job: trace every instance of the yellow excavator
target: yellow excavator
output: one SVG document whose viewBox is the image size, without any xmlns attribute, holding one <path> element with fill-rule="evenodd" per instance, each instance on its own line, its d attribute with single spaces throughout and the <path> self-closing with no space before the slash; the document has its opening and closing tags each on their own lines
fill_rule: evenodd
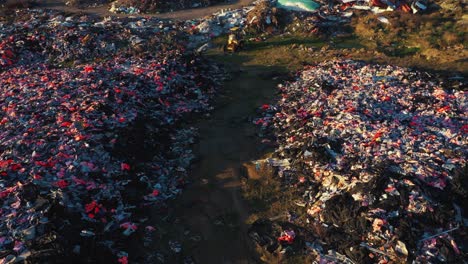
<svg viewBox="0 0 468 264">
<path fill-rule="evenodd" d="M 230 35 L 229 33 L 227 44 L 226 43 L 223 47 L 223 51 L 226 53 L 227 52 L 233 53 L 238 51 L 243 48 L 244 44 L 244 40 L 242 38 L 241 33 L 239 29 L 239 27 L 234 27 L 230 29 Z"/>
</svg>

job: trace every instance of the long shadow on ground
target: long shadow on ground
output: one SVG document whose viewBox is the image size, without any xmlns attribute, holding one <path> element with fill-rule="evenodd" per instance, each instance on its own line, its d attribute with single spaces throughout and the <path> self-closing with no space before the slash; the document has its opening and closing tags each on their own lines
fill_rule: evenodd
<svg viewBox="0 0 468 264">
<path fill-rule="evenodd" d="M 258 258 L 253 246 L 247 236 L 247 228 L 246 221 L 250 213 L 247 205 L 241 194 L 241 168 L 243 163 L 261 158 L 269 151 L 261 143 L 256 133 L 257 129 L 251 120 L 258 116 L 258 110 L 261 105 L 273 101 L 276 91 L 276 86 L 282 78 L 272 78 L 279 75 L 285 75 L 286 69 L 279 67 L 257 66 L 245 66 L 241 65 L 249 59 L 239 55 L 222 55 L 218 54 L 213 57 L 216 61 L 225 62 L 227 67 L 233 75 L 232 79 L 226 82 L 217 101 L 216 109 L 211 116 L 194 124 L 198 128 L 200 137 L 195 147 L 195 152 L 199 157 L 199 161 L 195 164 L 191 174 L 190 183 L 181 195 L 170 204 L 169 214 L 164 220 L 154 224 L 164 228 L 160 234 L 154 249 L 165 251 L 171 256 L 168 263 L 180 263 L 187 257 L 192 258 L 197 263 L 257 263 Z M 181 242 L 183 250 L 177 254 L 168 250 L 169 240 Z M 155 219 L 162 218 L 155 215 Z"/>
</svg>

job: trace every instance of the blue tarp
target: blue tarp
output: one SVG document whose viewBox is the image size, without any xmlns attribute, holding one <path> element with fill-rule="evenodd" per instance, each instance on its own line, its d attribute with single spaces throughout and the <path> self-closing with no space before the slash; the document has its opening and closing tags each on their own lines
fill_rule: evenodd
<svg viewBox="0 0 468 264">
<path fill-rule="evenodd" d="M 312 12 L 319 8 L 320 6 L 321 5 L 311 0 L 278 0 L 277 6 L 284 9 L 297 11 L 301 11 Z"/>
</svg>

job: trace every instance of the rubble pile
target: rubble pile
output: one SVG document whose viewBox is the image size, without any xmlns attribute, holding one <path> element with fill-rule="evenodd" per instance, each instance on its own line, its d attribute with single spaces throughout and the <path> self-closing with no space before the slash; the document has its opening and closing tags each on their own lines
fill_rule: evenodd
<svg viewBox="0 0 468 264">
<path fill-rule="evenodd" d="M 427 10 L 428 6 L 427 1 L 423 0 L 396 1 L 384 0 L 363 0 L 365 1 L 357 0 L 350 0 L 328 1 L 319 0 L 315 1 L 309 0 L 279 0 L 270 2 L 277 2 L 279 7 L 284 9 L 297 11 L 308 12 L 322 11 L 323 12 L 334 12 L 336 13 L 355 10 L 364 10 L 373 12 L 374 14 L 378 14 L 391 11 L 401 11 L 407 13 L 416 13 Z"/>
<path fill-rule="evenodd" d="M 391 24 L 391 19 L 385 17 L 388 12 L 400 12 L 413 14 L 420 13 L 425 13 L 437 10 L 437 5 L 420 0 L 416 1 L 397 1 L 399 2 L 377 0 L 371 1 L 341 0 L 337 1 L 287 0 L 281 1 L 261 0 L 256 2 L 253 9 L 247 13 L 247 18 L 246 27 L 255 29 L 258 32 L 265 32 L 270 33 L 278 31 L 291 33 L 292 32 L 311 33 L 316 35 L 333 36 L 344 34 L 351 29 L 347 28 L 353 17 L 357 17 L 361 16 L 366 12 L 370 12 L 376 15 L 377 20 L 381 23 L 387 24 Z"/>
<path fill-rule="evenodd" d="M 467 167 L 468 99 L 466 91 L 446 87 L 429 74 L 395 66 L 375 65 L 346 60 L 325 62 L 305 68 L 296 81 L 279 86 L 282 98 L 277 105 L 263 105 L 262 110 L 266 114 L 254 122 L 273 134 L 278 145 L 274 157 L 263 161 L 277 168 L 278 176 L 286 188 L 292 188 L 297 198 L 293 206 L 303 207 L 306 220 L 293 220 L 292 223 L 305 227 L 315 239 L 305 243 L 306 251 L 327 264 L 339 259 L 348 263 L 383 263 L 394 262 L 437 263 L 441 262 L 460 263 L 467 257 L 467 206 L 464 202 L 467 198 Z"/>
<path fill-rule="evenodd" d="M 276 31 L 280 23 L 279 20 L 282 16 L 281 11 L 277 8 L 269 1 L 260 1 L 255 5 L 253 9 L 249 11 L 246 15 L 247 27 L 252 28 L 258 32 L 270 32 Z"/>
<path fill-rule="evenodd" d="M 210 101 L 222 76 L 220 70 L 200 58 L 185 52 L 186 38 L 181 28 L 170 22 L 130 19 L 95 21 L 88 17 L 67 17 L 44 11 L 20 12 L 14 22 L 0 25 L 0 263 L 27 261 L 31 263 L 57 263 L 76 258 L 82 262 L 108 262 L 112 260 L 127 264 L 129 248 L 141 246 L 138 234 L 154 232 L 158 228 L 148 225 L 150 208 L 165 210 L 167 200 L 181 192 L 186 180 L 187 170 L 194 156 L 190 149 L 196 131 L 180 124 L 196 114 L 211 110 Z"/>
</svg>

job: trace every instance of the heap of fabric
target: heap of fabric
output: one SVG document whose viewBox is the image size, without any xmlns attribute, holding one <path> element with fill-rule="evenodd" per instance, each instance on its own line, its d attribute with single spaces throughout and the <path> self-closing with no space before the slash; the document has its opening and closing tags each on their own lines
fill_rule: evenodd
<svg viewBox="0 0 468 264">
<path fill-rule="evenodd" d="M 280 86 L 282 100 L 275 106 L 264 105 L 265 116 L 255 122 L 273 132 L 278 144 L 275 158 L 265 161 L 278 168 L 278 175 L 286 186 L 292 186 L 296 191 L 296 206 L 302 206 L 309 222 L 301 224 L 319 239 L 310 243 L 310 250 L 324 261 L 333 259 L 328 250 L 339 253 L 358 263 L 380 263 L 388 261 L 415 261 L 419 263 L 442 261 L 456 262 L 466 258 L 466 220 L 468 208 L 463 201 L 467 198 L 466 174 L 467 170 L 468 97 L 466 91 L 443 88 L 443 84 L 433 80 L 429 74 L 395 66 L 373 65 L 352 61 L 330 61 L 304 69 L 297 81 Z"/>
<path fill-rule="evenodd" d="M 143 22 L 138 20 L 94 21 L 89 17 L 68 18 L 52 13 L 38 12 L 19 12 L 15 22 L 1 25 L 0 106 L 0 263 L 27 261 L 34 263 L 57 262 L 77 258 L 84 262 L 102 262 L 132 259 L 126 252 L 142 245 L 141 236 L 158 228 L 148 225 L 149 209 L 165 211 L 167 200 L 181 192 L 187 174 L 186 170 L 194 157 L 189 146 L 194 142 L 195 130 L 182 125 L 186 119 L 211 109 L 209 104 L 219 80 L 219 70 L 198 57 L 185 53 L 185 38 L 181 28 L 155 19 Z"/>
</svg>

